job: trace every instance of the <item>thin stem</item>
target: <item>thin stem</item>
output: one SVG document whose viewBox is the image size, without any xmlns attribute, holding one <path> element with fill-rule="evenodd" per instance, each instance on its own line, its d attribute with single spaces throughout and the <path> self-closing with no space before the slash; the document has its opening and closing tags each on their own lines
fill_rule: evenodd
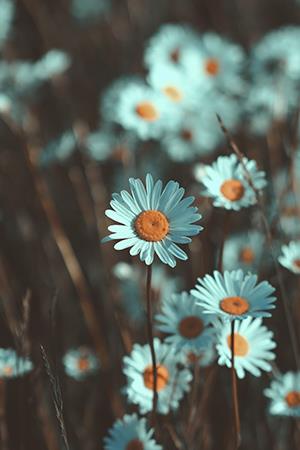
<svg viewBox="0 0 300 450">
<path fill-rule="evenodd" d="M 6 416 L 6 385 L 5 380 L 0 380 L 0 437 L 1 449 L 4 450 L 8 450 L 8 442 L 9 440 L 7 427 Z"/>
<path fill-rule="evenodd" d="M 157 393 L 157 368 L 155 351 L 154 346 L 153 330 L 152 317 L 151 291 L 152 269 L 152 265 L 148 265 L 147 268 L 146 291 L 147 305 L 147 326 L 148 338 L 150 349 L 152 362 L 153 374 L 153 396 L 152 411 L 152 415 L 153 423 L 156 424 L 156 413 L 158 396 Z"/>
<path fill-rule="evenodd" d="M 240 425 L 239 408 L 238 401 L 237 382 L 234 364 L 235 357 L 234 352 L 234 347 L 235 331 L 234 333 L 235 322 L 233 319 L 231 322 L 231 371 L 232 393 L 232 404 L 233 410 L 234 432 L 234 450 L 238 449 L 240 445 L 241 441 L 240 430 Z"/>
</svg>

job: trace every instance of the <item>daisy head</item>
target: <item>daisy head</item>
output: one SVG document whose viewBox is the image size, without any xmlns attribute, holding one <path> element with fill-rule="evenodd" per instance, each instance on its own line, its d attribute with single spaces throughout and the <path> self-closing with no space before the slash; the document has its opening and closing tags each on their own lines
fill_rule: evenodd
<svg viewBox="0 0 300 450">
<path fill-rule="evenodd" d="M 265 240 L 264 236 L 261 232 L 254 230 L 241 233 L 231 236 L 225 241 L 223 255 L 223 267 L 227 270 L 233 270 L 241 267 L 244 270 L 258 269 L 261 262 L 264 250 L 264 244 Z"/>
<path fill-rule="evenodd" d="M 63 362 L 65 369 L 66 374 L 73 378 L 77 380 L 83 380 L 88 376 L 94 374 L 99 368 L 99 362 L 97 357 L 94 352 L 89 349 L 85 347 L 80 347 L 77 349 L 73 349 L 68 351 L 63 358 Z"/>
<path fill-rule="evenodd" d="M 203 90 L 211 89 L 223 91 L 225 93 L 241 93 L 244 86 L 244 82 L 242 78 L 242 73 L 245 62 L 245 55 L 241 47 L 227 40 L 215 33 L 204 33 L 199 37 L 198 41 L 187 49 L 182 58 L 182 64 L 186 72 L 196 81 L 198 81 L 199 88 Z"/>
<path fill-rule="evenodd" d="M 121 125 L 125 129 L 134 132 L 141 140 L 160 138 L 165 131 L 175 127 L 180 117 L 168 100 L 162 93 L 154 90 L 141 82 L 130 82 L 121 89 L 117 100 L 115 121 Z"/>
<path fill-rule="evenodd" d="M 244 378 L 246 370 L 256 377 L 261 376 L 261 371 L 271 371 L 272 367 L 269 361 L 275 359 L 275 355 L 272 350 L 277 346 L 273 339 L 273 333 L 263 326 L 261 318 L 253 319 L 249 317 L 244 320 L 236 323 L 234 335 L 234 365 L 238 378 Z M 230 368 L 232 363 L 231 360 L 231 326 L 229 322 L 220 322 L 216 323 L 217 337 L 217 344 L 216 346 L 219 357 L 218 361 L 219 365 L 225 365 Z"/>
<path fill-rule="evenodd" d="M 104 450 L 162 450 L 161 446 L 157 444 L 153 438 L 154 430 L 152 429 L 147 429 L 145 418 L 139 419 L 136 413 L 131 415 L 125 415 L 123 418 L 116 421 L 113 426 L 108 432 L 108 436 L 104 440 Z"/>
<path fill-rule="evenodd" d="M 243 165 L 234 153 L 229 156 L 220 156 L 211 166 L 207 166 L 206 171 L 206 176 L 202 177 L 202 182 L 206 188 L 204 194 L 213 199 L 213 206 L 220 207 L 230 210 L 239 210 L 242 208 L 251 206 L 257 202 L 256 194 L 247 180 L 247 175 L 251 178 L 251 182 L 256 190 L 260 190 L 267 185 L 265 176 L 265 172 L 257 170 L 256 162 L 243 157 Z"/>
<path fill-rule="evenodd" d="M 159 30 L 149 41 L 147 44 L 144 55 L 145 66 L 151 70 L 156 66 L 161 64 L 168 65 L 175 68 L 179 66 L 186 51 L 193 43 L 197 38 L 197 34 L 189 27 L 176 24 L 164 24 Z"/>
<path fill-rule="evenodd" d="M 158 338 L 154 338 L 154 345 L 157 363 L 157 392 L 158 396 L 157 411 L 161 414 L 168 414 L 169 410 L 177 410 L 180 401 L 184 395 L 190 388 L 189 384 L 192 378 L 191 372 L 187 369 L 179 368 L 180 357 L 172 346 L 161 342 Z M 151 411 L 154 385 L 154 379 L 152 362 L 150 349 L 149 345 L 142 346 L 135 344 L 130 356 L 124 356 L 124 373 L 127 377 L 127 385 L 125 388 L 125 392 L 130 402 L 139 405 L 140 412 L 144 414 Z"/>
<path fill-rule="evenodd" d="M 119 194 L 113 194 L 113 199 L 110 204 L 113 209 L 105 210 L 108 217 L 121 225 L 111 225 L 107 228 L 113 233 L 102 241 L 119 240 L 113 248 L 120 250 L 130 247 L 130 252 L 132 256 L 140 254 L 140 259 L 148 265 L 152 264 L 155 253 L 162 262 L 172 267 L 176 265 L 176 258 L 187 260 L 187 254 L 176 244 L 184 244 L 192 242 L 190 236 L 197 235 L 203 227 L 193 224 L 201 218 L 196 207 L 191 206 L 195 197 L 187 197 L 183 199 L 184 191 L 177 182 L 169 181 L 164 189 L 160 180 L 155 183 L 150 173 L 146 177 L 146 188 L 140 179 L 129 179 L 131 193 L 123 191 Z"/>
<path fill-rule="evenodd" d="M 204 368 L 209 366 L 215 362 L 217 357 L 216 353 L 215 344 L 216 344 L 215 339 L 215 330 L 210 337 L 210 341 L 208 341 L 206 347 L 192 348 L 187 346 L 182 348 L 180 352 L 182 364 L 186 367 L 194 367 L 197 365 Z"/>
<path fill-rule="evenodd" d="M 287 373 L 278 377 L 272 381 L 269 388 L 265 389 L 264 394 L 271 400 L 269 408 L 269 412 L 273 415 L 283 416 L 300 417 L 300 372 L 287 372 Z"/>
<path fill-rule="evenodd" d="M 240 269 L 235 271 L 226 271 L 222 274 L 215 270 L 212 275 L 205 275 L 204 278 L 198 278 L 198 282 L 195 287 L 191 292 L 196 298 L 200 306 L 202 306 L 204 313 L 216 315 L 226 320 L 244 319 L 249 316 L 254 317 L 271 317 L 269 310 L 275 308 L 274 303 L 277 297 L 271 296 L 275 290 L 267 281 L 257 282 L 257 276 L 250 273 L 246 274 Z"/>
<path fill-rule="evenodd" d="M 281 250 L 282 254 L 278 257 L 278 259 L 281 265 L 285 267 L 292 272 L 296 274 L 300 274 L 300 241 L 292 241 L 287 245 L 282 246 Z"/>
<path fill-rule="evenodd" d="M 22 357 L 18 356 L 16 352 L 12 349 L 0 349 L 0 379 L 7 379 L 19 377 L 29 372 L 33 369 L 33 365 L 31 361 L 27 358 Z"/>
<path fill-rule="evenodd" d="M 181 294 L 174 294 L 170 297 L 164 299 L 161 306 L 161 313 L 156 316 L 157 323 L 157 328 L 161 331 L 170 335 L 166 338 L 166 342 L 173 344 L 176 348 L 188 347 L 191 351 L 206 347 L 211 340 L 212 334 L 212 328 L 208 326 L 209 324 L 209 319 L 207 315 L 203 314 L 202 309 L 199 305 L 197 305 L 195 297 L 183 291 Z"/>
</svg>

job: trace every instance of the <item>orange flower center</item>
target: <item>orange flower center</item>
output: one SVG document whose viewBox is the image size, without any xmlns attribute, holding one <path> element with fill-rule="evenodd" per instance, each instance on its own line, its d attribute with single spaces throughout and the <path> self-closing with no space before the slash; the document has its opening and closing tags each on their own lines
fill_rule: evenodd
<svg viewBox="0 0 300 450">
<path fill-rule="evenodd" d="M 170 58 L 174 63 L 178 63 L 180 55 L 180 51 L 179 48 L 177 48 L 173 50 L 170 54 Z"/>
<path fill-rule="evenodd" d="M 245 313 L 249 310 L 249 304 L 247 300 L 241 297 L 237 296 L 235 297 L 228 297 L 221 300 L 220 304 L 220 308 L 225 312 L 232 315 L 241 315 Z"/>
<path fill-rule="evenodd" d="M 159 114 L 157 110 L 154 105 L 151 102 L 145 101 L 140 103 L 136 106 L 136 112 L 141 119 L 151 122 L 157 120 L 159 116 Z"/>
<path fill-rule="evenodd" d="M 5 366 L 3 369 L 3 371 L 4 375 L 9 376 L 11 376 L 13 374 L 13 370 L 11 366 Z"/>
<path fill-rule="evenodd" d="M 89 367 L 89 362 L 87 358 L 86 357 L 82 357 L 78 359 L 77 365 L 79 370 L 82 371 L 86 371 Z"/>
<path fill-rule="evenodd" d="M 243 197 L 245 189 L 241 181 L 234 179 L 230 179 L 228 180 L 227 180 L 221 185 L 220 190 L 224 197 L 229 200 L 232 201 L 237 201 L 241 199 Z"/>
<path fill-rule="evenodd" d="M 179 102 L 182 98 L 183 97 L 182 92 L 175 87 L 173 86 L 168 86 L 164 88 L 163 91 L 171 100 L 175 102 Z"/>
<path fill-rule="evenodd" d="M 298 391 L 291 391 L 285 396 L 285 400 L 289 407 L 299 407 L 300 405 L 300 392 Z"/>
<path fill-rule="evenodd" d="M 192 131 L 187 129 L 183 129 L 181 132 L 181 138 L 186 141 L 192 141 L 193 137 L 193 135 Z"/>
<path fill-rule="evenodd" d="M 219 73 L 220 67 L 220 65 L 217 59 L 215 58 L 210 58 L 205 61 L 205 70 L 207 74 L 211 76 L 215 76 Z"/>
<path fill-rule="evenodd" d="M 164 214 L 159 211 L 155 210 L 147 210 L 140 213 L 136 220 L 134 225 L 137 233 L 139 237 L 146 241 L 154 242 L 161 241 L 167 234 L 169 230 L 169 223 L 167 218 Z"/>
<path fill-rule="evenodd" d="M 187 316 L 180 321 L 179 326 L 179 333 L 184 337 L 188 339 L 192 339 L 195 338 L 200 335 L 203 330 L 203 323 L 201 319 L 195 316 Z"/>
<path fill-rule="evenodd" d="M 195 363 L 199 360 L 199 356 L 197 356 L 197 354 L 193 352 L 189 352 L 187 355 L 187 361 L 191 363 L 192 364 L 197 364 Z"/>
<path fill-rule="evenodd" d="M 297 259 L 293 261 L 293 263 L 296 268 L 300 269 L 300 259 Z"/>
<path fill-rule="evenodd" d="M 235 356 L 245 356 L 248 354 L 249 350 L 249 345 L 246 339 L 241 335 L 237 333 L 234 333 L 234 346 L 233 350 Z M 227 340 L 228 347 L 231 348 L 231 343 L 232 345 L 231 339 L 231 335 L 228 335 Z"/>
<path fill-rule="evenodd" d="M 253 251 L 250 247 L 245 247 L 241 250 L 240 255 L 240 261 L 244 263 L 249 264 L 253 262 L 255 258 L 255 255 Z"/>
<path fill-rule="evenodd" d="M 157 392 L 158 392 L 165 388 L 168 382 L 169 378 L 169 374 L 168 370 L 165 366 L 161 365 L 157 365 Z M 145 368 L 143 376 L 144 380 L 144 385 L 149 389 L 153 390 L 154 388 L 154 378 L 153 367 L 152 365 Z"/>
<path fill-rule="evenodd" d="M 132 439 L 127 445 L 125 450 L 144 450 L 144 446 L 142 442 L 138 439 Z"/>
</svg>

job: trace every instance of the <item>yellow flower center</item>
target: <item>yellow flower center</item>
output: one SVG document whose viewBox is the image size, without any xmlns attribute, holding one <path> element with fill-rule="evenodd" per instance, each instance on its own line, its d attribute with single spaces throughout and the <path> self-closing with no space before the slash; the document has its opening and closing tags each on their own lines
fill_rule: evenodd
<svg viewBox="0 0 300 450">
<path fill-rule="evenodd" d="M 178 63 L 180 55 L 180 49 L 178 48 L 174 49 L 170 54 L 170 58 L 174 63 Z"/>
<path fill-rule="evenodd" d="M 77 364 L 79 370 L 82 371 L 86 371 L 89 367 L 89 362 L 87 358 L 86 357 L 82 357 L 78 359 Z"/>
<path fill-rule="evenodd" d="M 291 391 L 285 396 L 285 400 L 289 407 L 296 407 L 300 406 L 300 392 L 298 391 Z"/>
<path fill-rule="evenodd" d="M 245 189 L 241 181 L 234 179 L 231 179 L 224 181 L 220 188 L 220 190 L 224 197 L 229 200 L 234 202 L 239 200 L 243 197 Z"/>
<path fill-rule="evenodd" d="M 161 241 L 167 234 L 169 230 L 169 223 L 167 218 L 162 212 L 155 210 L 149 210 L 141 212 L 135 221 L 134 227 L 137 233 L 140 238 L 146 241 L 154 242 Z"/>
<path fill-rule="evenodd" d="M 173 86 L 166 86 L 163 90 L 163 91 L 171 100 L 175 102 L 178 102 L 183 99 L 182 98 L 183 96 L 181 91 L 175 87 Z"/>
<path fill-rule="evenodd" d="M 182 129 L 181 134 L 181 138 L 185 141 L 192 141 L 193 137 L 193 134 L 191 130 L 187 129 Z"/>
<path fill-rule="evenodd" d="M 142 442 L 138 439 L 132 439 L 127 445 L 125 450 L 144 450 L 144 446 Z"/>
<path fill-rule="evenodd" d="M 249 304 L 247 300 L 241 297 L 237 296 L 233 297 L 228 297 L 221 300 L 220 304 L 220 308 L 225 312 L 232 315 L 241 315 L 245 313 L 249 310 Z"/>
<path fill-rule="evenodd" d="M 203 323 L 201 319 L 195 316 L 187 316 L 181 320 L 178 327 L 179 329 L 179 333 L 184 337 L 188 339 L 192 339 L 195 338 L 200 335 L 203 330 Z"/>
<path fill-rule="evenodd" d="M 247 264 L 251 264 L 254 260 L 255 259 L 255 255 L 253 251 L 250 247 L 245 247 L 241 250 L 240 255 L 240 261 Z"/>
<path fill-rule="evenodd" d="M 295 259 L 293 262 L 294 266 L 299 269 L 300 269 L 300 259 Z"/>
<path fill-rule="evenodd" d="M 161 365 L 157 365 L 157 392 L 158 392 L 165 388 L 168 382 L 169 378 L 169 374 L 168 370 L 165 366 Z M 143 379 L 144 377 L 144 385 L 149 389 L 153 390 L 154 388 L 154 375 L 153 366 L 151 365 L 144 370 Z"/>
<path fill-rule="evenodd" d="M 235 356 L 245 356 L 248 354 L 249 350 L 249 345 L 246 339 L 241 335 L 237 333 L 234 333 L 234 346 L 233 350 Z M 231 348 L 231 343 L 232 345 L 231 339 L 231 335 L 228 335 L 227 340 L 228 347 Z"/>
<path fill-rule="evenodd" d="M 205 70 L 207 74 L 211 76 L 215 76 L 219 73 L 220 67 L 220 65 L 217 59 L 215 58 L 210 58 L 205 61 Z"/>
<path fill-rule="evenodd" d="M 11 376 L 13 374 L 13 370 L 11 366 L 5 366 L 3 369 L 3 371 L 4 375 L 9 376 Z"/>
<path fill-rule="evenodd" d="M 159 115 L 158 111 L 152 103 L 147 101 L 143 101 L 145 102 L 142 102 L 137 105 L 135 110 L 138 116 L 142 119 L 146 121 L 152 122 L 158 119 Z"/>
</svg>

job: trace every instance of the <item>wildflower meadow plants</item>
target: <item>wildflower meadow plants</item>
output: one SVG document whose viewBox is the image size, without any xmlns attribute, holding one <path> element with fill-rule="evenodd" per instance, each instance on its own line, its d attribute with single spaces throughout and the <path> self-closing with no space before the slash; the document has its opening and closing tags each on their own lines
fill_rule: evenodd
<svg viewBox="0 0 300 450">
<path fill-rule="evenodd" d="M 101 450 L 298 450 L 300 446 L 299 421 L 300 416 L 299 287 L 300 261 L 300 157 L 299 97 L 300 81 L 300 1 L 256 2 L 214 2 L 78 0 L 41 2 L 0 0 L 0 224 L 1 238 L 0 261 L 0 450 Z"/>
</svg>

